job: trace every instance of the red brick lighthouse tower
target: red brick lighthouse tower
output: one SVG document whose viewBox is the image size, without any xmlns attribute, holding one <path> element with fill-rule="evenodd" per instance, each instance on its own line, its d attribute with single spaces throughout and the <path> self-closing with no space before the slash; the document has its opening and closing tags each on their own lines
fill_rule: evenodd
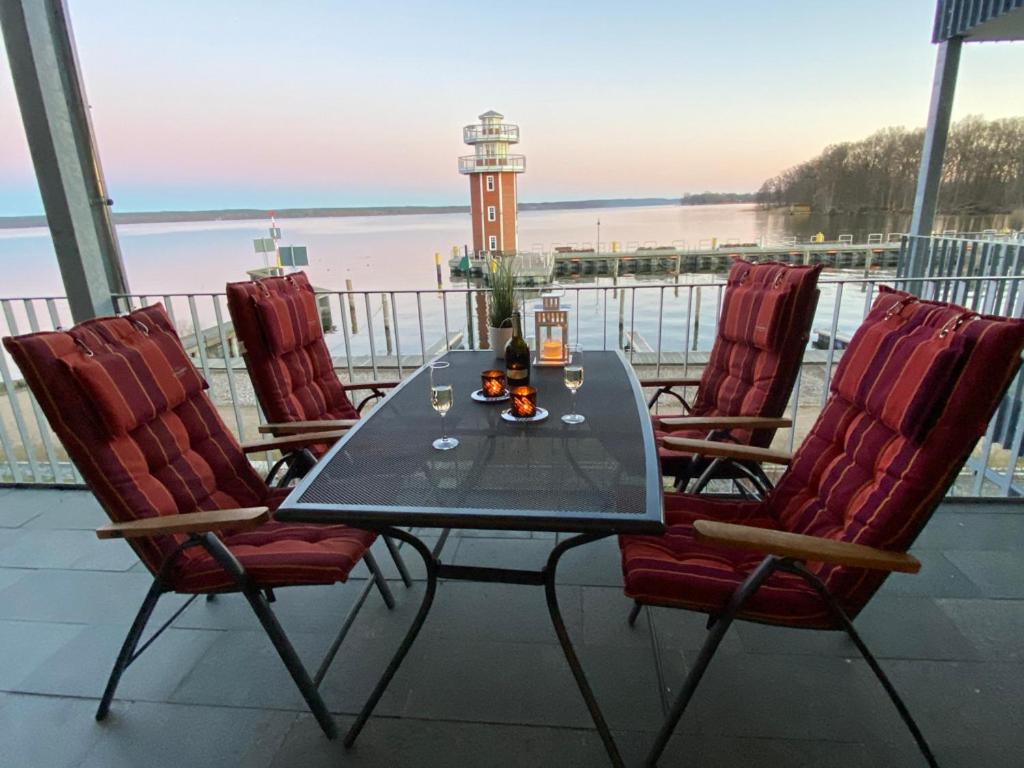
<svg viewBox="0 0 1024 768">
<path fill-rule="evenodd" d="M 474 253 L 514 254 L 518 247 L 517 218 L 517 174 L 525 172 L 525 156 L 518 154 L 508 154 L 509 145 L 519 142 L 519 126 L 503 123 L 503 115 L 492 110 L 479 116 L 481 123 L 465 126 L 463 130 L 464 142 L 474 147 L 475 154 L 459 158 L 459 173 L 469 175 Z"/>
</svg>

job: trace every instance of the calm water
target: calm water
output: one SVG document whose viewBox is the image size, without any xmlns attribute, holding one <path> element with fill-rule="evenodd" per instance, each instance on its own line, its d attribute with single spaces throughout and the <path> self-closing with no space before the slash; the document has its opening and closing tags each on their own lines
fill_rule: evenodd
<svg viewBox="0 0 1024 768">
<path fill-rule="evenodd" d="M 750 242 L 760 237 L 809 236 L 820 230 L 830 239 L 849 232 L 860 242 L 871 232 L 897 232 L 906 228 L 907 216 L 826 217 L 762 211 L 751 205 L 668 206 L 521 212 L 520 217 L 520 248 L 569 243 L 595 244 L 600 220 L 600 243 L 618 242 L 623 250 L 641 244 L 697 244 L 709 240 Z M 450 286 L 446 262 L 453 246 L 462 246 L 471 235 L 468 214 L 300 219 L 282 220 L 283 244 L 307 245 L 311 262 L 307 270 L 315 285 L 341 291 L 349 278 L 358 292 L 436 288 L 434 252 L 442 253 L 444 285 Z M 222 292 L 227 281 L 245 279 L 247 270 L 264 264 L 252 250 L 252 238 L 266 236 L 267 220 L 123 225 L 118 230 L 132 293 Z M 659 305 L 665 315 L 662 349 L 679 352 L 697 337 L 701 350 L 710 344 L 709 320 L 717 308 L 718 290 L 704 289 L 700 297 L 701 328 L 693 329 L 698 299 L 685 289 L 664 291 L 641 288 L 627 291 L 621 301 L 625 332 L 634 331 L 637 349 L 657 347 Z M 0 230 L 1 297 L 63 295 L 63 289 L 47 229 Z M 619 298 L 610 292 L 569 295 L 575 309 L 574 324 L 583 344 L 615 345 L 618 334 Z M 443 338 L 445 305 L 436 293 L 424 295 L 418 308 L 414 296 L 397 297 L 396 312 L 403 354 L 419 352 L 419 316 L 422 310 L 425 342 L 428 347 Z M 863 299 L 844 296 L 840 314 L 842 330 L 850 332 L 862 315 Z M 387 350 L 380 296 L 368 300 L 378 354 Z M 361 327 L 350 339 L 351 351 L 364 354 L 370 348 L 365 329 L 366 301 L 356 303 Z M 453 332 L 467 327 L 465 302 L 448 300 L 448 331 Z M 832 287 L 824 289 L 816 326 L 828 325 L 834 303 Z M 1002 224 L 979 217 L 975 220 L 940 222 L 939 226 L 978 229 Z M 201 324 L 212 323 L 214 314 L 208 299 L 200 299 L 197 311 Z M 183 302 L 174 306 L 179 327 L 190 330 L 188 305 Z M 340 333 L 331 340 L 339 354 L 345 350 Z M 640 286 L 651 281 L 622 279 L 619 285 Z M 715 276 L 701 275 L 694 279 L 707 282 Z M 27 320 L 20 319 L 21 330 L 27 330 Z"/>
</svg>

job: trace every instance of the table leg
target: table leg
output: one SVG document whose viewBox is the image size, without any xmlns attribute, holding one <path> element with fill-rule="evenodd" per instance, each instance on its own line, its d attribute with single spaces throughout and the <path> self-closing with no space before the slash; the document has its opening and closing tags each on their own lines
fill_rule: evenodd
<svg viewBox="0 0 1024 768">
<path fill-rule="evenodd" d="M 407 543 L 417 551 L 424 561 L 426 572 L 426 589 L 421 605 L 405 637 L 357 718 L 346 735 L 344 741 L 345 747 L 351 747 L 369 718 L 415 640 L 430 610 L 436 589 L 437 579 L 437 560 L 424 543 L 416 536 L 400 528 L 388 527 L 380 531 L 383 535 L 399 539 Z"/>
<path fill-rule="evenodd" d="M 568 664 L 571 670 L 613 766 L 620 768 L 624 763 L 576 654 L 559 609 L 556 591 L 556 572 L 559 559 L 569 549 L 604 538 L 611 534 L 581 534 L 559 542 L 550 554 L 543 572 L 545 591 L 550 617 Z"/>
</svg>

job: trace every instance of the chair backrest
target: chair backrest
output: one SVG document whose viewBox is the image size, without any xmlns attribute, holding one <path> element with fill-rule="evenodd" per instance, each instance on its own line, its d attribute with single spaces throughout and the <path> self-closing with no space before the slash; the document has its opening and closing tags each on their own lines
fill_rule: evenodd
<svg viewBox="0 0 1024 768">
<path fill-rule="evenodd" d="M 808 340 L 818 296 L 817 283 L 822 265 L 792 266 L 772 262 L 756 264 L 738 259 L 730 270 L 724 294 L 716 339 L 700 382 L 692 411 L 694 415 L 758 416 L 777 417 L 782 416 L 794 385 Z M 732 436 L 739 442 L 768 446 L 775 430 L 757 430 L 753 435 L 738 431 Z"/>
<path fill-rule="evenodd" d="M 3 339 L 46 417 L 69 456 L 112 520 L 121 522 L 161 515 L 261 505 L 269 490 L 252 467 L 204 391 L 208 386 L 190 361 L 163 307 L 158 304 L 118 317 L 91 319 L 66 331 L 42 332 Z M 155 571 L 179 541 L 173 536 L 131 540 L 149 569 Z"/>
<path fill-rule="evenodd" d="M 313 288 L 302 271 L 282 277 L 270 277 L 252 281 L 229 283 L 226 288 L 228 307 L 256 395 L 268 420 L 273 423 L 313 420 L 358 418 L 359 414 L 345 393 L 334 370 L 331 356 L 325 341 Z"/>
<path fill-rule="evenodd" d="M 958 306 L 924 300 L 883 287 L 872 309 L 846 349 L 832 381 L 829 400 L 765 504 L 784 530 L 853 542 L 895 551 L 907 551 L 974 449 L 1017 370 L 1024 341 L 1024 320 L 979 315 Z M 856 613 L 884 580 L 884 573 L 819 566 L 819 572 L 850 612 Z"/>
</svg>

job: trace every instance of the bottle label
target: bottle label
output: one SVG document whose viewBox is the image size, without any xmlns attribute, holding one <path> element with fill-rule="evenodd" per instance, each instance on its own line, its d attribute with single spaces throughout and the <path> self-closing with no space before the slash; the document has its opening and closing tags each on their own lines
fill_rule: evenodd
<svg viewBox="0 0 1024 768">
<path fill-rule="evenodd" d="M 509 369 L 506 373 L 508 379 L 513 380 L 520 380 L 528 378 L 529 372 L 525 369 Z"/>
</svg>

